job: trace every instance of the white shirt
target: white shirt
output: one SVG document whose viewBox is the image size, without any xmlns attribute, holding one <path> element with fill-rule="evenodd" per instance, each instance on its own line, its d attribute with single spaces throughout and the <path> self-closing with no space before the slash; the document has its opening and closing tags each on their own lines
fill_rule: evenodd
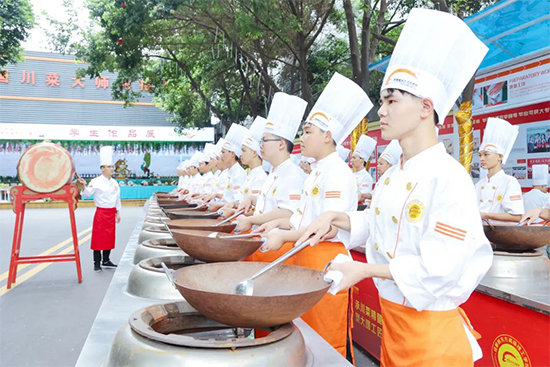
<svg viewBox="0 0 550 367">
<path fill-rule="evenodd" d="M 242 196 L 243 198 L 249 195 L 259 195 L 259 194 L 264 183 L 267 178 L 267 173 L 263 169 L 262 165 L 261 165 L 249 171 L 242 189 Z"/>
<path fill-rule="evenodd" d="M 357 188 L 353 173 L 347 165 L 339 156 L 337 152 L 335 152 L 316 162 L 312 171 L 305 181 L 299 206 L 290 218 L 290 224 L 292 229 L 303 229 L 310 225 L 318 216 L 327 211 L 337 211 L 346 212 L 356 210 L 357 206 Z M 330 241 L 343 242 L 348 236 L 339 234 Z"/>
<path fill-rule="evenodd" d="M 260 193 L 257 199 L 256 207 L 254 215 L 260 215 L 276 209 L 286 209 L 294 212 L 298 207 L 300 200 L 304 181 L 306 177 L 301 169 L 296 165 L 289 158 L 273 169 L 264 182 Z"/>
<path fill-rule="evenodd" d="M 227 184 L 223 192 L 223 196 L 222 201 L 226 202 L 241 201 L 242 199 L 242 187 L 246 179 L 246 171 L 241 167 L 239 163 L 235 163 L 233 166 L 228 169 L 228 179 Z"/>
<path fill-rule="evenodd" d="M 479 180 L 475 186 L 478 203 L 479 211 L 489 213 L 497 213 L 524 214 L 524 208 L 521 187 L 517 179 L 511 176 L 506 175 L 502 169 L 490 178 L 486 177 Z M 513 225 L 514 223 L 510 222 L 490 221 L 495 224 Z"/>
<path fill-rule="evenodd" d="M 186 182 L 185 177 L 186 177 L 188 176 L 183 177 L 185 176 L 179 176 L 178 181 L 177 188 L 180 189 L 184 188 L 185 180 Z"/>
<path fill-rule="evenodd" d="M 107 179 L 104 175 L 100 175 L 90 181 L 90 182 L 82 192 L 82 196 L 87 197 L 93 195 L 96 207 L 103 208 L 116 208 L 118 212 L 121 208 L 120 193 L 120 188 L 118 183 L 114 178 Z"/>
<path fill-rule="evenodd" d="M 225 189 L 228 184 L 229 180 L 228 173 L 228 169 L 223 169 L 225 170 L 221 171 L 218 177 L 216 190 L 215 192 L 223 195 Z"/>
<path fill-rule="evenodd" d="M 199 172 L 193 176 L 190 177 L 190 182 L 189 180 L 188 187 L 189 193 L 193 194 L 202 192 L 201 191 L 202 183 L 203 181 L 201 176 Z"/>
<path fill-rule="evenodd" d="M 348 213 L 351 225 L 350 238 L 351 245 L 366 243 L 366 257 L 369 264 L 388 264 L 394 281 L 373 278 L 380 296 L 388 300 L 420 311 L 425 310 L 443 311 L 457 308 L 468 299 L 492 264 L 493 253 L 489 242 L 485 236 L 474 190 L 471 179 L 464 168 L 446 152 L 443 144 L 439 143 L 423 151 L 407 161 L 401 170 L 400 164 L 394 165 L 381 177 L 376 186 L 370 210 Z M 469 330 L 465 327 L 475 360 L 481 358 L 481 349 Z"/>
<path fill-rule="evenodd" d="M 526 212 L 532 209 L 537 208 L 544 208 L 550 197 L 550 196 L 537 189 L 533 189 L 523 195 L 524 211 Z"/>
<path fill-rule="evenodd" d="M 364 168 L 359 171 L 354 172 L 354 174 L 356 181 L 357 185 L 357 189 L 359 193 L 364 194 L 371 193 L 372 191 L 373 179 L 369 172 L 367 172 Z"/>
</svg>

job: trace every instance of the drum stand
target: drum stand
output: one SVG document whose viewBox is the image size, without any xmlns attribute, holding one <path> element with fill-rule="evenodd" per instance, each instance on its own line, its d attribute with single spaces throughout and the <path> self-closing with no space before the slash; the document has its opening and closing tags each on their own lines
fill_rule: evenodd
<svg viewBox="0 0 550 367">
<path fill-rule="evenodd" d="M 82 277 L 75 218 L 74 212 L 77 207 L 79 190 L 76 185 L 69 184 L 52 193 L 37 193 L 22 185 L 13 187 L 10 192 L 13 198 L 13 209 L 16 215 L 11 257 L 7 285 L 7 289 L 10 289 L 12 284 L 16 282 L 17 268 L 19 264 L 31 264 L 49 262 L 75 261 L 77 270 L 78 283 L 82 283 Z M 20 250 L 24 216 L 26 204 L 26 202 L 49 198 L 53 200 L 67 201 L 69 211 L 74 250 L 74 254 L 66 254 L 39 256 L 20 257 Z"/>
</svg>

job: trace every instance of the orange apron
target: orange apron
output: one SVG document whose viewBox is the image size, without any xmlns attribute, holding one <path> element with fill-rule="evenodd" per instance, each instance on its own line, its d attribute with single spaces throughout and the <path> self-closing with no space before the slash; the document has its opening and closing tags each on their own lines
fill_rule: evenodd
<svg viewBox="0 0 550 367">
<path fill-rule="evenodd" d="M 251 255 L 243 260 L 241 261 L 258 262 L 265 262 L 269 263 L 272 262 L 289 251 L 293 248 L 294 244 L 293 242 L 287 242 L 280 249 L 276 251 L 262 252 L 259 249 Z M 288 265 L 292 265 L 293 258 L 291 258 L 282 263 Z"/>
<path fill-rule="evenodd" d="M 468 319 L 461 309 L 457 309 L 446 311 L 418 311 L 413 308 L 392 302 L 380 297 L 383 325 L 381 352 L 381 366 L 386 367 L 400 366 L 398 367 L 415 366 L 432 367 L 473 366 L 472 350 L 465 331 L 462 320 L 463 318 L 475 337 L 479 339 L 480 335 L 472 329 Z"/>
<path fill-rule="evenodd" d="M 351 342 L 349 348 L 353 359 L 353 349 L 351 345 L 352 338 L 351 331 L 353 317 L 351 307 L 352 303 L 350 299 L 350 293 L 348 289 L 340 292 L 334 296 L 328 293 L 314 307 L 300 317 L 343 356 L 346 357 L 347 341 Z M 332 260 L 339 254 L 349 255 L 344 245 L 339 242 L 330 242 L 321 242 L 317 245 L 313 247 L 309 246 L 294 256 L 293 265 L 306 267 L 322 271 L 328 262 Z"/>
</svg>

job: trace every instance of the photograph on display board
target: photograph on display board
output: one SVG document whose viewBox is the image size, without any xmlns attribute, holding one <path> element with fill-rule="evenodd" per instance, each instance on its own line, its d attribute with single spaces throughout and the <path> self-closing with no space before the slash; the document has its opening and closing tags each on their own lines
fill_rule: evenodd
<svg viewBox="0 0 550 367">
<path fill-rule="evenodd" d="M 484 88 L 480 87 L 478 87 L 474 89 L 473 94 L 473 101 L 472 110 L 476 110 L 483 107 L 484 105 Z"/>
<path fill-rule="evenodd" d="M 447 153 L 452 156 L 454 155 L 454 145 L 452 140 L 450 139 L 443 139 L 443 143 L 445 147 Z"/>
<path fill-rule="evenodd" d="M 527 152 L 528 154 L 550 152 L 550 125 L 545 125 L 547 126 L 532 128 L 528 128 L 526 134 Z"/>
<path fill-rule="evenodd" d="M 518 180 L 523 180 L 527 179 L 527 167 L 525 166 L 511 166 L 513 167 L 508 167 L 504 168 L 504 170 L 506 174 L 514 177 Z"/>
<path fill-rule="evenodd" d="M 505 82 L 500 82 L 483 87 L 484 101 L 484 105 L 487 107 L 499 105 L 504 104 L 508 102 L 508 85 L 507 81 L 503 81 Z"/>
</svg>

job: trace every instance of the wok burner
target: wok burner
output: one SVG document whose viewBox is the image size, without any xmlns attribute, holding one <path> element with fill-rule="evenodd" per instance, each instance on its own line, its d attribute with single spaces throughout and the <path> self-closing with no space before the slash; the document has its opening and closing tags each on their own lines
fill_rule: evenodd
<svg viewBox="0 0 550 367">
<path fill-rule="evenodd" d="M 532 251 L 518 252 L 514 252 L 494 251 L 493 264 L 486 275 L 486 277 L 497 278 L 529 279 L 542 278 L 548 278 L 550 274 L 550 262 L 543 253 L 533 250 Z"/>
<path fill-rule="evenodd" d="M 166 366 L 204 366 L 208 365 L 231 366 L 312 366 L 313 359 L 300 332 L 292 322 L 265 330 L 268 334 L 262 337 L 252 338 L 250 329 L 235 328 L 215 322 L 191 310 L 184 301 L 171 303 L 154 305 L 137 311 L 130 317 L 129 324 L 119 330 L 111 347 L 106 366 L 120 366 L 124 365 L 141 366 L 161 365 Z"/>
<path fill-rule="evenodd" d="M 138 264 L 142 260 L 154 257 L 168 256 L 185 255 L 185 254 L 178 246 L 176 242 L 172 239 L 160 239 L 158 240 L 151 240 L 145 241 L 138 246 L 134 255 L 133 264 Z"/>
</svg>

